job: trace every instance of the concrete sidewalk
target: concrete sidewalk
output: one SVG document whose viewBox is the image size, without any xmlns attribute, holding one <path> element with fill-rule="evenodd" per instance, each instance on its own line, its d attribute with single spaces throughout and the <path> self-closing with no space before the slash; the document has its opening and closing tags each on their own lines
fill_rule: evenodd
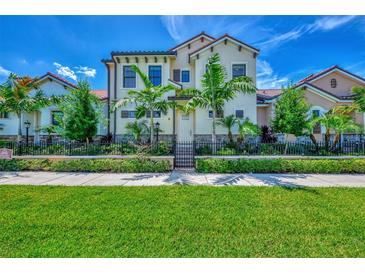
<svg viewBox="0 0 365 274">
<path fill-rule="evenodd" d="M 365 175 L 349 175 L 345 174 L 341 175 L 323 174 L 201 174 L 190 171 L 178 170 L 170 173 L 78 173 L 44 172 L 0 172 L 0 185 L 55 185 L 78 186 L 148 186 L 171 185 L 181 184 L 190 185 L 199 185 L 222 186 L 234 185 L 241 186 L 272 186 L 295 187 L 365 187 Z"/>
</svg>

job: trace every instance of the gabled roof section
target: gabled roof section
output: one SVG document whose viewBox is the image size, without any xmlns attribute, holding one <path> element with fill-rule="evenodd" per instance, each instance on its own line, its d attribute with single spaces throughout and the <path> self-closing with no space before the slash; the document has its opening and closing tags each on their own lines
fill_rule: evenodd
<svg viewBox="0 0 365 274">
<path fill-rule="evenodd" d="M 115 51 L 111 52 L 111 54 L 112 56 L 117 55 L 166 55 L 164 56 L 168 55 L 175 56 L 176 54 L 176 52 L 172 51 Z"/>
<path fill-rule="evenodd" d="M 214 41 L 215 39 L 215 38 L 207 34 L 203 31 L 202 32 L 183 42 L 168 50 L 171 51 L 175 51 L 180 48 L 184 46 L 189 43 L 193 42 L 193 41 L 201 38 L 202 37 L 207 38 L 209 40 Z"/>
<path fill-rule="evenodd" d="M 67 80 L 53 73 L 49 72 L 46 73 L 46 74 L 40 77 L 37 81 L 38 82 L 42 81 L 48 78 L 56 81 L 59 82 L 64 85 L 68 86 L 70 88 L 77 88 L 76 85 L 75 85 Z"/>
<path fill-rule="evenodd" d="M 331 67 L 319 72 L 314 74 L 310 74 L 310 75 L 304 78 L 297 83 L 296 86 L 298 86 L 304 83 L 310 83 L 323 77 L 332 72 L 337 71 L 341 73 L 346 75 L 351 78 L 359 81 L 365 83 L 365 79 L 346 70 L 342 68 L 337 65 L 335 65 Z"/>
<path fill-rule="evenodd" d="M 266 100 L 270 100 L 275 98 L 281 95 L 282 93 L 282 89 L 258 89 L 256 92 L 258 97 L 259 97 Z"/>
<path fill-rule="evenodd" d="M 89 92 L 97 96 L 97 98 L 98 96 L 100 100 L 104 100 L 108 99 L 107 90 L 92 90 Z"/>
<path fill-rule="evenodd" d="M 259 54 L 260 50 L 241 41 L 227 34 L 224 34 L 224 35 L 209 43 L 195 51 L 189 54 L 189 57 L 193 57 L 201 52 L 202 52 L 219 43 L 227 39 L 228 40 L 238 45 L 238 46 L 242 46 L 242 47 L 250 50 L 256 53 L 257 54 Z"/>
<path fill-rule="evenodd" d="M 296 86 L 296 88 L 308 88 L 315 92 L 323 97 L 327 97 L 326 98 L 336 102 L 339 101 L 351 101 L 353 97 L 353 95 L 347 96 L 338 96 L 323 89 L 310 83 L 306 82 Z"/>
</svg>

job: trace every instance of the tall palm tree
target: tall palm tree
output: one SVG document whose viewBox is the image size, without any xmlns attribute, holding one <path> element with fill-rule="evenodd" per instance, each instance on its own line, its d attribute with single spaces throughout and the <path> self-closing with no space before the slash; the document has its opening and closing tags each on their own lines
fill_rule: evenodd
<svg viewBox="0 0 365 274">
<path fill-rule="evenodd" d="M 313 123 L 319 123 L 325 127 L 325 147 L 327 151 L 332 150 L 335 148 L 340 139 L 342 134 L 346 132 L 361 132 L 362 128 L 355 122 L 351 116 L 344 114 L 338 113 L 336 107 L 323 115 L 318 117 L 313 120 Z M 335 136 L 332 146 L 330 148 L 330 138 L 331 132 L 334 132 Z"/>
<path fill-rule="evenodd" d="M 234 115 L 230 115 L 218 120 L 217 123 L 218 124 L 223 126 L 223 127 L 227 128 L 228 132 L 228 138 L 230 143 L 234 143 L 233 142 L 232 128 L 234 127 L 238 120 L 237 119 Z"/>
<path fill-rule="evenodd" d="M 160 111 L 166 113 L 170 109 L 176 106 L 175 102 L 167 100 L 164 96 L 166 93 L 176 89 L 172 85 L 162 86 L 154 86 L 152 82 L 149 80 L 148 76 L 141 71 L 136 65 L 132 65 L 132 69 L 137 73 L 142 80 L 144 84 L 145 88 L 141 90 L 129 90 L 126 98 L 121 99 L 114 104 L 113 109 L 114 110 L 128 104 L 133 103 L 136 105 L 136 118 L 139 119 L 146 115 L 148 113 L 150 113 L 150 139 L 153 143 L 154 131 L 154 111 Z"/>
<path fill-rule="evenodd" d="M 198 107 L 212 110 L 212 139 L 213 145 L 216 141 L 216 120 L 217 112 L 222 112 L 225 102 L 233 100 L 238 92 L 245 93 L 256 93 L 256 88 L 250 77 L 244 76 L 240 76 L 226 82 L 227 76 L 224 66 L 220 64 L 220 59 L 219 54 L 214 54 L 209 59 L 206 67 L 206 71 L 203 76 L 201 82 L 202 90 L 194 89 L 195 88 L 183 90 L 181 94 L 185 95 L 192 96 L 185 106 L 186 111 L 190 111 Z"/>
<path fill-rule="evenodd" d="M 147 126 L 146 121 L 140 121 L 142 122 L 135 121 L 134 122 L 130 122 L 126 124 L 125 128 L 127 129 L 128 133 L 130 133 L 138 143 L 141 143 L 142 137 L 142 135 L 148 132 L 149 131 Z"/>
<path fill-rule="evenodd" d="M 238 131 L 239 135 L 238 140 L 240 144 L 244 143 L 245 139 L 245 138 L 247 135 L 256 136 L 260 134 L 260 130 L 258 126 L 253 123 L 247 118 L 243 121 L 239 121 L 237 122 L 238 126 Z"/>
<path fill-rule="evenodd" d="M 6 82 L 0 85 L 0 112 L 6 112 L 15 113 L 18 118 L 18 127 L 17 142 L 21 141 L 22 135 L 22 121 L 21 119 L 22 113 L 26 113 L 30 112 L 35 111 L 59 101 L 57 97 L 46 97 L 41 90 L 38 90 L 38 85 L 36 79 L 27 76 L 23 77 L 19 77 L 11 72 Z M 34 95 L 30 94 L 35 91 Z"/>
</svg>

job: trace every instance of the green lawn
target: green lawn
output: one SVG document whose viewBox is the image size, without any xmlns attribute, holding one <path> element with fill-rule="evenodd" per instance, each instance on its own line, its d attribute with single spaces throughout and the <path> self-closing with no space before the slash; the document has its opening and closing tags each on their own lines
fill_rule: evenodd
<svg viewBox="0 0 365 274">
<path fill-rule="evenodd" d="M 159 187 L 59 187 L 37 186 L 0 186 L 0 257 L 7 257 L 365 257 L 365 189 L 324 188 L 320 189 L 299 189 L 293 190 L 277 187 L 203 187 L 181 186 Z"/>
</svg>

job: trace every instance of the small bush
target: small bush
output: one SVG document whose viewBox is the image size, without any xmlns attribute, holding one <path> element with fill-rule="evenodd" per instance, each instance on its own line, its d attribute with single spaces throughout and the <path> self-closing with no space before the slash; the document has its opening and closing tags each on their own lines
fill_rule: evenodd
<svg viewBox="0 0 365 274">
<path fill-rule="evenodd" d="M 137 172 L 166 172 L 171 170 L 170 162 L 166 160 L 156 161 L 142 158 L 140 159 L 73 159 L 61 160 L 39 159 L 22 159 L 0 160 L 0 171 L 43 171 L 66 172 L 120 172 L 124 173 Z"/>
<path fill-rule="evenodd" d="M 365 159 L 243 159 L 231 160 L 212 158 L 207 159 L 197 159 L 196 164 L 198 172 L 229 173 L 338 173 L 365 173 Z"/>
</svg>

